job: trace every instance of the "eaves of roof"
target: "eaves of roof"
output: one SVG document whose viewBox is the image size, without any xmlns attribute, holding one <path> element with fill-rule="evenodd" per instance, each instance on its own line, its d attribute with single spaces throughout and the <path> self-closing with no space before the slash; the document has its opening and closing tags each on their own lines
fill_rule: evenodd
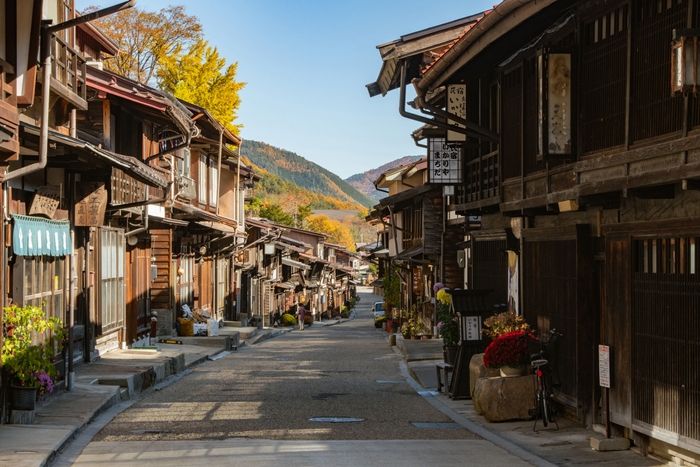
<svg viewBox="0 0 700 467">
<path fill-rule="evenodd" d="M 426 92 L 444 83 L 444 81 L 476 56 L 497 39 L 501 37 L 514 27 L 559 0 L 504 0 L 491 10 L 485 12 L 483 17 L 471 26 L 442 54 L 431 63 L 423 69 L 422 76 L 416 85 L 421 91 Z M 507 24 L 498 27 L 501 20 L 506 20 Z"/>
</svg>

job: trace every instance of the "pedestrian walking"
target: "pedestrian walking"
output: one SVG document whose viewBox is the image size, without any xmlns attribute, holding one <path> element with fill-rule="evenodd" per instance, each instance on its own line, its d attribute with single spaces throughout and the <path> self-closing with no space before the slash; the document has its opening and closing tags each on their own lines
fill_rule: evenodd
<svg viewBox="0 0 700 467">
<path fill-rule="evenodd" d="M 299 330 L 304 330 L 304 321 L 306 313 L 304 306 L 300 303 L 297 308 L 297 312 L 296 315 L 298 320 Z"/>
</svg>

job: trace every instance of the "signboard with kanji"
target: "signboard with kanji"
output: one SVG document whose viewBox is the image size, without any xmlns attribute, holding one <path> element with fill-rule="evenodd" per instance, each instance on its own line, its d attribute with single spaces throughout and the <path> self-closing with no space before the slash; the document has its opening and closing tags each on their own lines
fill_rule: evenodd
<svg viewBox="0 0 700 467">
<path fill-rule="evenodd" d="M 446 108 L 447 112 L 462 119 L 466 119 L 467 115 L 466 85 L 462 84 L 457 85 L 451 85 L 447 86 L 447 104 Z M 464 133 L 448 130 L 447 135 L 447 141 L 466 141 L 466 136 Z M 448 119 L 448 124 L 460 128 L 466 128 L 453 120 Z"/>
<path fill-rule="evenodd" d="M 462 160 L 462 151 L 460 147 L 449 145 L 444 138 L 431 138 L 428 143 L 428 159 L 429 183 L 436 184 L 461 184 L 463 181 Z"/>
<path fill-rule="evenodd" d="M 54 185 L 46 185 L 38 188 L 32 202 L 29 214 L 30 216 L 35 215 L 44 215 L 52 220 L 60 202 L 60 186 Z"/>
<path fill-rule="evenodd" d="M 75 188 L 76 195 L 75 218 L 75 226 L 99 226 L 103 225 L 108 198 L 108 194 L 104 182 L 77 182 Z"/>
<path fill-rule="evenodd" d="M 412 276 L 413 280 L 412 284 L 413 286 L 413 293 L 416 294 L 420 294 L 421 292 L 421 281 L 422 277 L 421 276 L 421 269 L 419 268 L 413 268 L 413 272 Z"/>
</svg>

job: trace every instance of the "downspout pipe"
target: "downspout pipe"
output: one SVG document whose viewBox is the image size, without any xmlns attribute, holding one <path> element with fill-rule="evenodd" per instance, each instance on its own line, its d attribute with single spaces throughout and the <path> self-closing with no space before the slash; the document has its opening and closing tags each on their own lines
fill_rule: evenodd
<svg viewBox="0 0 700 467">
<path fill-rule="evenodd" d="M 127 238 L 138 234 L 147 231 L 149 227 L 148 205 L 143 205 L 142 210 L 143 215 L 144 219 L 142 227 L 137 228 L 133 230 L 129 231 L 124 234 L 125 238 Z M 148 201 L 149 192 L 149 188 L 146 184 L 145 191 L 145 197 Z"/>
<path fill-rule="evenodd" d="M 463 128 L 445 123 L 435 119 L 431 119 L 407 112 L 405 108 L 406 104 L 406 63 L 404 62 L 401 66 L 400 95 L 399 112 L 402 117 L 425 124 L 432 125 L 444 130 L 452 131 L 483 140 L 491 141 L 494 138 L 481 132 L 485 129 L 477 126 L 480 131 L 476 131 L 469 128 Z M 461 119 L 448 113 L 450 119 L 462 124 L 469 123 L 464 126 L 476 126 L 472 123 Z M 417 105 L 422 99 L 419 95 Z M 493 142 L 499 142 L 498 137 Z"/>
<path fill-rule="evenodd" d="M 41 46 L 42 80 L 41 122 L 39 148 L 39 158 L 37 162 L 5 174 L 1 177 L 3 182 L 30 174 L 45 168 L 47 164 L 48 144 L 48 126 L 50 91 L 51 69 L 52 57 L 50 52 L 51 38 L 56 32 L 70 28 L 132 7 L 136 4 L 136 0 L 131 0 L 93 12 L 53 26 L 42 27 Z"/>
<path fill-rule="evenodd" d="M 218 153 L 217 176 L 217 193 L 215 193 L 216 198 L 216 215 L 219 216 L 220 205 L 220 201 L 219 197 L 221 182 L 221 167 L 222 163 L 223 141 L 223 136 L 224 130 L 222 126 L 219 130 L 219 144 Z"/>
</svg>

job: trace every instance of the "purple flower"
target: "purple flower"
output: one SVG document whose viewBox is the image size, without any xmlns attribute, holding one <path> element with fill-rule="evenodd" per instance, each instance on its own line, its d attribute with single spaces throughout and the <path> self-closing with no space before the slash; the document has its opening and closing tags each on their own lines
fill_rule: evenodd
<svg viewBox="0 0 700 467">
<path fill-rule="evenodd" d="M 439 322 L 436 327 L 437 327 L 437 330 L 440 331 L 444 325 L 446 323 L 442 322 Z"/>
<path fill-rule="evenodd" d="M 439 290 L 444 288 L 445 287 L 442 283 L 438 282 L 436 283 L 435 283 L 433 287 L 434 293 L 437 293 Z"/>
</svg>

